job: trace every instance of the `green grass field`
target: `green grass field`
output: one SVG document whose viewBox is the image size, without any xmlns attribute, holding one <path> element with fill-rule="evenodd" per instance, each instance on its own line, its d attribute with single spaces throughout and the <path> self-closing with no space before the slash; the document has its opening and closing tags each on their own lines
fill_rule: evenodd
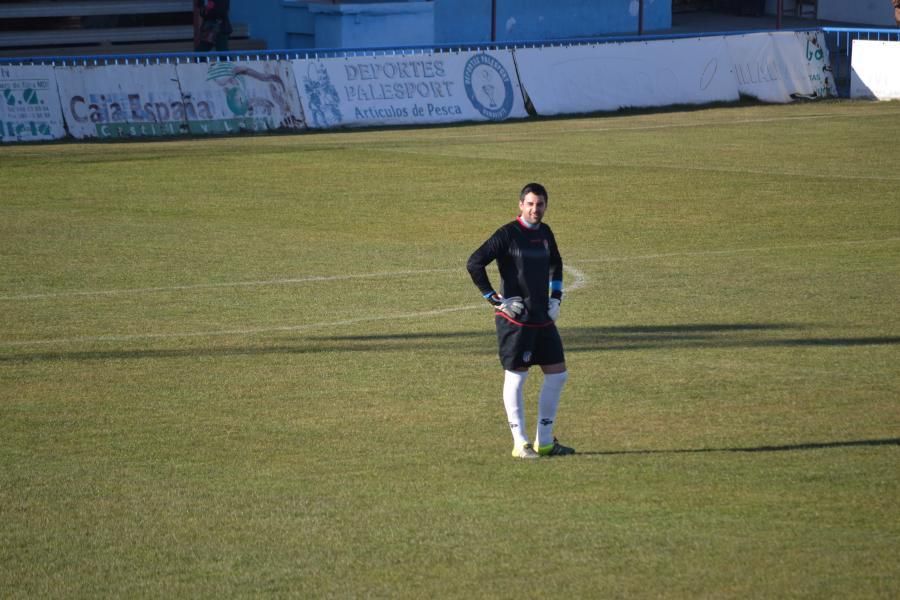
<svg viewBox="0 0 900 600">
<path fill-rule="evenodd" d="M 896 598 L 900 593 L 900 262 L 900 104 L 829 101 L 782 106 L 745 106 L 482 125 L 180 141 L 7 146 L 0 150 L 0 597 L 186 597 L 257 596 L 421 598 Z M 464 271 L 465 259 L 494 229 L 515 216 L 518 189 L 531 179 L 545 183 L 551 193 L 548 215 L 566 262 L 568 292 L 560 321 L 570 372 L 555 433 L 580 452 L 572 458 L 512 460 L 490 312 Z M 529 428 L 533 429 L 539 371 L 526 385 Z"/>
</svg>

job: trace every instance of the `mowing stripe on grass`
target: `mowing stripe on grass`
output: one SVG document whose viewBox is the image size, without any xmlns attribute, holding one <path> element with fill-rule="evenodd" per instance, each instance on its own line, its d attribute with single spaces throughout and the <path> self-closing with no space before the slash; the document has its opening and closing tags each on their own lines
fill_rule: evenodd
<svg viewBox="0 0 900 600">
<path fill-rule="evenodd" d="M 423 129 L 431 135 L 426 141 L 431 146 L 431 140 L 438 139 L 445 141 L 459 139 L 468 141 L 477 138 L 487 138 L 493 140 L 533 139 L 542 135 L 554 137 L 567 134 L 602 133 L 675 129 L 749 125 L 810 120 L 819 122 L 826 119 L 861 119 L 891 117 L 895 112 L 885 110 L 890 105 L 876 105 L 879 111 L 874 113 L 848 112 L 844 113 L 820 112 L 789 116 L 680 122 L 669 122 L 637 125 L 629 124 L 621 126 L 592 126 L 581 123 L 575 128 L 560 127 L 545 131 L 537 127 L 529 127 L 527 131 L 521 132 L 514 129 L 520 122 L 495 123 L 493 127 L 488 128 L 483 124 L 465 127 L 465 133 L 446 133 L 429 129 Z M 369 146 L 383 136 L 379 130 L 370 130 L 356 138 L 350 139 L 341 132 L 320 133 L 319 136 L 309 136 L 301 141 L 313 143 L 318 146 L 343 147 L 356 144 Z M 417 143 L 418 139 L 405 139 L 404 144 Z M 544 124 L 543 121 L 525 123 L 531 126 Z M 639 118 L 641 115 L 623 117 L 624 119 Z M 388 138 L 393 141 L 395 136 L 388 134 Z M 622 122 L 618 116 L 613 122 Z M 498 128 L 507 130 L 498 132 Z"/>
<path fill-rule="evenodd" d="M 863 245 L 883 243 L 892 243 L 900 241 L 900 237 L 879 239 L 826 242 L 793 245 L 758 247 L 752 248 L 678 252 L 616 257 L 593 258 L 579 259 L 579 263 L 590 263 L 619 262 L 681 257 L 727 255 L 747 253 L 802 249 L 811 249 L 835 246 L 842 246 Z"/>
<path fill-rule="evenodd" d="M 767 118 L 752 118 L 721 121 L 716 120 L 678 123 L 665 123 L 620 127 L 584 127 L 572 129 L 562 129 L 554 131 L 554 135 L 561 133 L 583 133 L 654 130 L 685 128 L 716 127 L 740 125 L 747 125 L 796 121 L 850 118 L 854 119 L 865 118 L 878 118 L 886 116 L 886 113 L 866 114 L 847 114 L 815 113 L 813 114 Z M 533 137 L 530 133 L 528 137 Z"/>
<path fill-rule="evenodd" d="M 686 166 L 680 163 L 667 164 L 656 160 L 651 166 L 638 163 L 605 161 L 575 160 L 569 157 L 561 158 L 543 158 L 529 157 L 526 162 L 559 165 L 649 169 L 705 172 L 712 173 L 732 173 L 742 175 L 758 175 L 822 179 L 832 179 L 870 181 L 900 181 L 899 176 L 841 174 L 832 172 L 826 173 L 803 171 L 778 171 L 771 169 L 762 170 L 743 168 L 733 168 L 714 166 Z M 420 148 L 373 148 L 373 150 L 389 153 L 408 155 L 423 155 L 460 159 L 460 155 L 448 152 L 424 150 Z M 522 157 L 494 153 L 478 155 L 469 152 L 467 157 L 488 160 L 522 162 Z"/>
</svg>

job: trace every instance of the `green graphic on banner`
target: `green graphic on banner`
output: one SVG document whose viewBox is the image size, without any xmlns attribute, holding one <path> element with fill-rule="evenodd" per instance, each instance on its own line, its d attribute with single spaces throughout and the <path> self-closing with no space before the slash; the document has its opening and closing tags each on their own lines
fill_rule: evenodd
<svg viewBox="0 0 900 600">
<path fill-rule="evenodd" d="M 276 128 L 276 124 L 271 119 L 249 118 L 233 118 L 229 119 L 221 119 L 201 121 L 189 121 L 189 133 L 197 135 L 238 133 L 241 132 L 262 132 Z"/>
<path fill-rule="evenodd" d="M 834 86 L 833 72 L 822 40 L 817 32 L 807 32 L 805 53 L 809 75 L 809 79 L 812 85 L 814 97 L 824 98 L 836 96 L 836 90 Z"/>
<path fill-rule="evenodd" d="M 45 81 L 29 81 L 0 81 L 0 87 L 3 91 L 3 100 L 5 105 L 9 107 L 28 105 L 41 105 L 45 102 L 40 98 L 39 91 L 48 92 L 49 82 Z"/>
<path fill-rule="evenodd" d="M 20 94 L 18 98 L 17 97 L 16 91 L 9 89 L 4 89 L 3 94 L 6 105 L 10 107 L 18 105 L 38 105 L 43 103 L 39 98 L 37 89 L 28 88 L 20 90 Z"/>
<path fill-rule="evenodd" d="M 154 123 L 118 122 L 111 123 L 100 123 L 96 124 L 97 137 L 107 139 L 113 139 L 137 137 L 157 137 L 177 135 L 182 131 L 183 123 L 174 122 Z"/>
<path fill-rule="evenodd" d="M 46 122 L 30 121 L 16 122 L 4 121 L 0 120 L 0 139 L 7 137 L 14 139 L 43 139 L 49 137 L 52 133 L 50 124 Z"/>
<path fill-rule="evenodd" d="M 57 103 L 50 92 L 50 79 L 32 78 L 29 73 L 17 79 L 11 71 L 4 71 L 0 80 L 0 140 L 29 141 L 61 137 L 56 132 L 60 127 Z"/>
<path fill-rule="evenodd" d="M 258 132 L 286 128 L 297 128 L 301 123 L 299 101 L 296 97 L 295 86 L 285 74 L 279 63 L 261 64 L 249 64 L 226 62 L 216 62 L 204 67 L 197 65 L 178 66 L 181 79 L 182 93 L 197 100 L 202 99 L 212 107 L 214 117 L 189 118 L 189 131 L 195 134 L 225 134 L 243 131 Z"/>
<path fill-rule="evenodd" d="M 245 132 L 263 132 L 274 128 L 274 123 L 270 120 L 255 118 L 233 118 L 192 121 L 188 121 L 187 126 L 182 122 L 144 123 L 127 122 L 115 123 L 101 123 L 96 125 L 97 137 L 105 139 L 113 139 L 139 137 L 160 137 L 178 135 L 186 132 L 195 135 L 226 134 Z"/>
</svg>

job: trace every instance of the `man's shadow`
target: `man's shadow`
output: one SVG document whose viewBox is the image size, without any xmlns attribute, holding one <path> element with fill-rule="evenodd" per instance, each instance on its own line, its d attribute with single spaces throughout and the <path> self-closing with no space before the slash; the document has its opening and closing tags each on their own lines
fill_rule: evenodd
<svg viewBox="0 0 900 600">
<path fill-rule="evenodd" d="M 856 447 L 900 446 L 900 437 L 880 439 L 825 442 L 817 442 L 783 445 L 773 445 L 750 447 L 711 448 L 655 450 L 649 449 L 594 451 L 578 452 L 576 456 L 604 456 L 672 454 L 717 453 L 755 453 L 778 452 L 805 451 L 841 448 Z"/>
<path fill-rule="evenodd" d="M 270 340 L 255 335 L 256 343 L 190 345 L 176 348 L 155 348 L 142 346 L 140 341 L 123 342 L 120 348 L 67 349 L 0 350 L 0 363 L 27 362 L 129 360 L 193 357 L 218 357 L 349 352 L 409 351 L 466 353 L 488 357 L 496 354 L 496 341 L 490 327 L 476 330 L 437 332 L 319 335 L 273 334 Z M 694 349 L 784 347 L 846 347 L 900 344 L 900 336 L 820 337 L 803 335 L 804 326 L 784 323 L 695 323 L 693 324 L 572 327 L 560 326 L 566 353 L 598 351 L 611 352 L 663 349 Z"/>
</svg>

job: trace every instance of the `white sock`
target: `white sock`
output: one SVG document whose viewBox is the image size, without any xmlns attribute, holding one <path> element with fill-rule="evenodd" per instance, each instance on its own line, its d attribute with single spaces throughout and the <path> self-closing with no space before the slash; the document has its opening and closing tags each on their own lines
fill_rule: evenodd
<svg viewBox="0 0 900 600">
<path fill-rule="evenodd" d="M 561 373 L 545 374 L 538 402 L 538 425 L 535 440 L 535 448 L 551 445 L 553 441 L 553 427 L 559 404 L 561 393 L 568 376 L 568 372 L 564 371 Z"/>
<path fill-rule="evenodd" d="M 523 390 L 528 371 L 523 372 L 506 370 L 503 391 L 503 398 L 509 424 L 514 441 L 516 447 L 529 442 L 526 432 L 525 425 L 524 398 Z"/>
</svg>

